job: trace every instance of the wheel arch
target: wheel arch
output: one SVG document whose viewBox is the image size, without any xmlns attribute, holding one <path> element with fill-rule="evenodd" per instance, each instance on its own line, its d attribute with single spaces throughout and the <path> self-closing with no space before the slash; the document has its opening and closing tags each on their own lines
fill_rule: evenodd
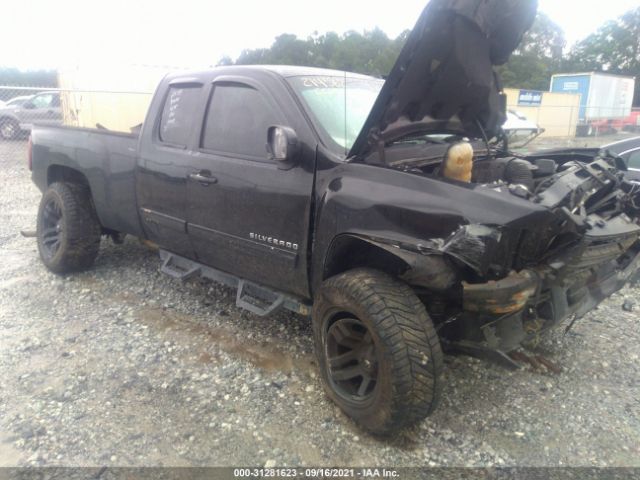
<svg viewBox="0 0 640 480">
<path fill-rule="evenodd" d="M 336 275 L 355 268 L 364 267 L 372 268 L 394 276 L 398 276 L 409 268 L 408 264 L 402 259 L 386 250 L 372 240 L 353 234 L 342 234 L 334 238 L 329 247 L 325 258 L 321 280 L 325 280 Z"/>
<path fill-rule="evenodd" d="M 56 182 L 70 183 L 82 186 L 82 187 L 87 189 L 89 198 L 97 214 L 99 221 L 103 228 L 105 228 L 104 217 L 103 219 L 104 209 L 104 204 L 95 198 L 95 192 L 87 176 L 81 171 L 72 167 L 59 164 L 50 164 L 46 170 L 46 184 L 43 191 L 51 185 Z"/>
<path fill-rule="evenodd" d="M 88 180 L 84 173 L 71 167 L 57 164 L 52 164 L 47 167 L 46 184 L 48 186 L 55 182 L 66 182 L 80 184 L 86 187 L 91 191 L 91 188 Z"/>
<path fill-rule="evenodd" d="M 351 233 L 346 233 L 335 237 L 328 248 L 323 265 L 323 269 L 320 282 L 339 274 L 357 268 L 369 268 L 383 272 L 401 280 L 413 287 L 420 287 L 435 291 L 444 291 L 455 285 L 460 279 L 460 274 L 452 262 L 443 254 L 425 254 L 415 251 L 410 251 L 393 244 Z"/>
</svg>

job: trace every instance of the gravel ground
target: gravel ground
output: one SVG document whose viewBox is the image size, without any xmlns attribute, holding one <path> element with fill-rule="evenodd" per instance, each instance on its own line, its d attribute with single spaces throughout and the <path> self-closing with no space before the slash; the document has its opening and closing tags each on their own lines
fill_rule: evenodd
<svg viewBox="0 0 640 480">
<path fill-rule="evenodd" d="M 413 430 L 395 439 L 382 441 L 362 432 L 330 403 L 322 392 L 312 354 L 309 320 L 288 313 L 262 319 L 235 308 L 233 291 L 206 281 L 177 282 L 158 273 L 158 256 L 131 238 L 120 247 L 105 241 L 93 271 L 63 278 L 48 273 L 38 260 L 34 239 L 21 238 L 18 230 L 34 226 L 39 192 L 31 185 L 22 143 L 0 144 L 0 434 L 0 466 L 54 465 L 185 466 L 272 465 L 513 466 L 640 466 L 640 306 L 630 313 L 621 308 L 625 300 L 637 300 L 640 288 L 628 288 L 599 307 L 564 337 L 559 331 L 546 337 L 537 349 L 563 369 L 560 374 L 544 374 L 526 368 L 513 372 L 467 356 L 446 356 L 444 396 L 438 412 Z"/>
</svg>

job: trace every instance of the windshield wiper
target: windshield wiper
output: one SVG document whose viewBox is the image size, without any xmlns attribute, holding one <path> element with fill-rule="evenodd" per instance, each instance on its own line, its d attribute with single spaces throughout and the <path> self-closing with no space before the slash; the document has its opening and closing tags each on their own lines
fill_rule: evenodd
<svg viewBox="0 0 640 480">
<path fill-rule="evenodd" d="M 399 139 L 393 141 L 387 144 L 388 146 L 400 144 L 411 144 L 418 145 L 431 143 L 432 144 L 446 144 L 450 143 L 445 139 L 441 139 L 429 138 L 429 136 L 421 136 L 419 137 L 406 137 Z M 446 137 L 447 139 L 452 137 Z"/>
</svg>

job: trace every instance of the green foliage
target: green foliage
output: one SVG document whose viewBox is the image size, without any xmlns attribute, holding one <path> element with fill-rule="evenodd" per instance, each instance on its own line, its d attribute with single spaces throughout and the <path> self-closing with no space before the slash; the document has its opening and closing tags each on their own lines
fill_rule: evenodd
<svg viewBox="0 0 640 480">
<path fill-rule="evenodd" d="M 36 70 L 24 71 L 13 68 L 0 67 L 0 86 L 21 87 L 37 87 L 52 88 L 57 86 L 57 72 L 49 70 Z M 35 92 L 31 90 L 11 89 L 0 89 L 0 100 L 5 102 L 17 96 L 31 95 Z"/>
<path fill-rule="evenodd" d="M 522 42 L 506 64 L 497 68 L 505 87 L 548 90 L 551 76 L 558 72 L 605 71 L 636 76 L 637 80 L 635 104 L 640 104 L 640 6 L 615 20 L 605 24 L 597 31 L 576 45 L 566 58 L 562 55 L 567 41 L 561 28 L 543 13 L 539 11 L 533 26 L 525 35 Z M 351 31 L 341 35 L 331 32 L 321 35 L 317 33 L 304 40 L 290 34 L 281 34 L 270 48 L 243 51 L 235 64 L 276 64 L 314 66 L 351 71 L 383 77 L 389 73 L 409 34 L 409 29 L 395 39 L 391 39 L 378 28 L 362 33 Z M 228 56 L 219 61 L 219 65 L 230 65 L 234 63 Z"/>
<path fill-rule="evenodd" d="M 563 30 L 543 13 L 539 11 L 533 26 L 525 35 L 520 45 L 506 64 L 497 68 L 505 87 L 521 88 L 539 90 L 548 90 L 550 82 L 551 75 L 556 72 L 562 60 L 562 52 L 566 43 Z"/>
<path fill-rule="evenodd" d="M 56 87 L 57 85 L 57 72 L 52 70 L 29 70 L 25 71 L 14 68 L 6 68 L 0 67 L 0 85 L 11 86 Z"/>
<path fill-rule="evenodd" d="M 613 73 L 635 76 L 636 80 L 635 98 L 634 105 L 640 105 L 640 7 L 636 7 L 615 20 L 607 22 L 595 32 L 577 44 L 571 51 L 563 67 L 563 71 L 605 71 Z"/>
<path fill-rule="evenodd" d="M 277 37 L 271 47 L 267 49 L 244 50 L 235 63 L 243 65 L 250 64 L 267 64 L 311 66 L 350 71 L 377 76 L 383 76 L 389 73 L 407 38 L 409 31 L 405 31 L 395 39 L 391 39 L 381 30 L 377 28 L 362 34 L 353 30 L 342 35 L 332 32 L 321 35 L 317 33 L 303 40 L 292 34 L 283 34 Z M 227 56 L 219 62 L 220 65 L 232 63 Z"/>
<path fill-rule="evenodd" d="M 363 33 L 349 31 L 342 35 L 332 32 L 321 35 L 317 33 L 304 40 L 290 34 L 279 35 L 270 48 L 244 50 L 235 64 L 275 64 L 312 66 L 344 70 L 384 77 L 389 73 L 408 37 L 410 30 L 405 31 L 395 39 L 391 39 L 381 30 L 377 28 Z M 565 40 L 562 30 L 545 15 L 540 12 L 533 27 L 525 36 L 521 45 L 507 64 L 498 68 L 506 86 L 544 90 L 548 88 L 551 74 L 555 71 L 560 63 Z M 233 63 L 230 58 L 226 57 L 220 60 L 219 65 L 229 65 Z"/>
</svg>

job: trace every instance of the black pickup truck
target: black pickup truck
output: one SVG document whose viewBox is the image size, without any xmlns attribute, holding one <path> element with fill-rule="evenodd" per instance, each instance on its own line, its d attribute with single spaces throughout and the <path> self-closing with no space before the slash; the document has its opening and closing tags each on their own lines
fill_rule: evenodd
<svg viewBox="0 0 640 480">
<path fill-rule="evenodd" d="M 558 152 L 548 156 L 522 157 L 510 152 L 500 128 L 505 119 L 505 102 L 493 66 L 505 62 L 533 21 L 537 4 L 532 0 L 432 0 L 423 12 L 387 81 L 336 71 L 278 66 L 216 68 L 209 71 L 169 75 L 160 83 L 139 135 L 61 127 L 35 127 L 30 138 L 33 180 L 43 193 L 37 220 L 37 241 L 42 262 L 52 271 L 63 274 L 91 267 L 103 236 L 132 235 L 158 244 L 164 272 L 182 280 L 199 274 L 237 287 L 237 304 L 263 316 L 284 307 L 311 318 L 319 367 L 329 396 L 357 422 L 374 433 L 389 433 L 426 417 L 436 406 L 441 388 L 442 347 L 513 363 L 507 354 L 562 321 L 579 318 L 621 287 L 640 265 L 639 195 L 636 185 L 624 179 L 624 163 L 606 153 L 587 160 Z"/>
</svg>

